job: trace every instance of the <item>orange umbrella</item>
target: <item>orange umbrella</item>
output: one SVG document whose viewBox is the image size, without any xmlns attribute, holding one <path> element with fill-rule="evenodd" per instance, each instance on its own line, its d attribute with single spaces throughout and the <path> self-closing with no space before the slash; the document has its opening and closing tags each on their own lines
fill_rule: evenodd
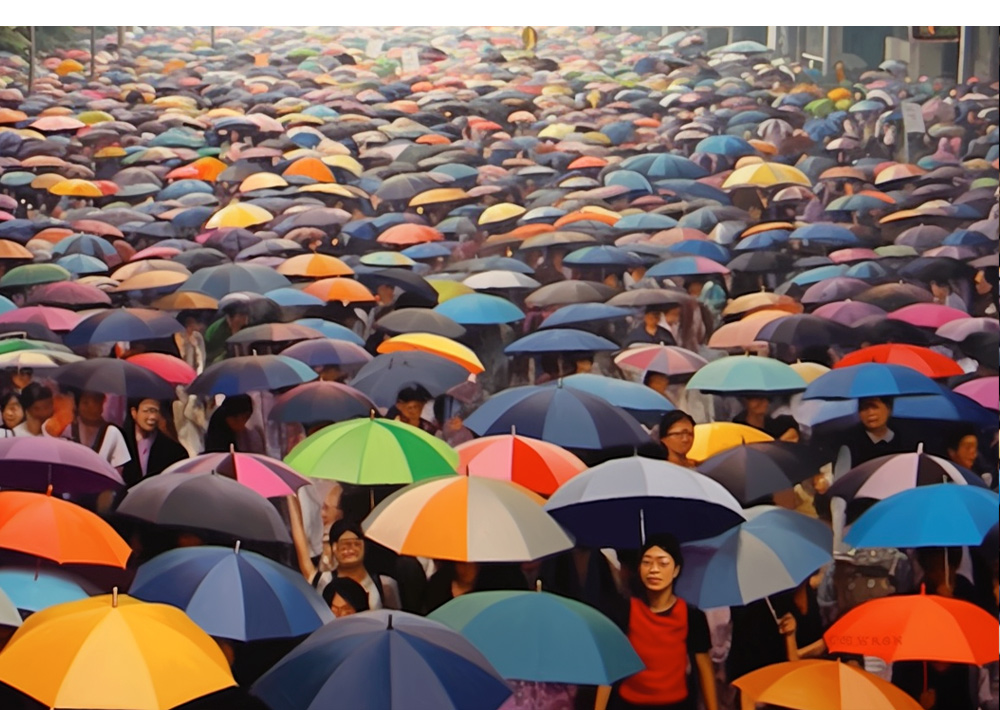
<svg viewBox="0 0 1000 710">
<path fill-rule="evenodd" d="M 336 277 L 320 279 L 310 284 L 303 289 L 307 293 L 318 297 L 327 302 L 340 302 L 344 304 L 375 301 L 374 295 L 362 284 L 349 278 Z"/>
<path fill-rule="evenodd" d="M 152 303 L 152 307 L 163 310 L 216 310 L 218 307 L 218 301 L 210 296 L 197 292 L 178 291 L 158 299 Z"/>
<path fill-rule="evenodd" d="M 586 469 L 586 464 L 573 454 L 559 446 L 539 440 L 518 436 L 513 433 L 509 435 L 487 436 L 461 444 L 456 448 L 460 458 L 458 474 L 512 481 L 542 495 L 551 495 L 563 483 Z"/>
<path fill-rule="evenodd" d="M 740 234 L 741 238 L 747 237 L 757 233 L 774 230 L 795 230 L 795 225 L 789 222 L 764 222 L 747 228 Z"/>
<path fill-rule="evenodd" d="M 51 485 L 47 494 L 7 490 L 0 492 L 0 547 L 55 561 L 61 564 L 88 564 L 112 566 L 124 568 L 132 550 L 112 527 L 95 514 L 73 503 L 51 496 Z"/>
<path fill-rule="evenodd" d="M 755 342 L 757 335 L 764 326 L 771 321 L 788 315 L 788 311 L 769 308 L 768 309 L 752 312 L 739 321 L 732 323 L 725 324 L 712 334 L 708 344 L 709 348 L 727 349 L 734 348 L 748 348 Z"/>
<path fill-rule="evenodd" d="M 397 246 L 412 245 L 435 241 L 441 241 L 445 238 L 442 233 L 431 227 L 423 225 L 408 223 L 402 223 L 390 227 L 377 237 L 378 243 L 397 245 Z"/>
<path fill-rule="evenodd" d="M 33 260 L 34 256 L 31 251 L 19 244 L 10 240 L 0 239 L 0 260 L 18 259 Z"/>
<path fill-rule="evenodd" d="M 1000 658 L 996 641 L 1000 625 L 995 617 L 970 602 L 922 593 L 918 595 L 892 596 L 868 601 L 846 613 L 825 632 L 824 641 L 831 652 L 860 653 L 876 656 L 888 662 L 905 661 L 932 661 L 969 664 L 979 666 L 996 661 Z"/>
<path fill-rule="evenodd" d="M 117 228 L 110 224 L 97 220 L 83 219 L 72 222 L 71 225 L 76 231 L 103 237 L 123 239 L 124 234 Z"/>
<path fill-rule="evenodd" d="M 336 182 L 335 178 L 330 168 L 319 159 L 311 157 L 307 157 L 294 161 L 283 173 L 284 176 L 302 176 L 311 178 L 321 183 L 331 183 Z"/>
<path fill-rule="evenodd" d="M 286 260 L 279 265 L 277 269 L 278 273 L 289 277 L 322 278 L 341 276 L 349 276 L 355 273 L 353 269 L 341 260 L 329 255 L 312 253 L 297 255 Z"/>
<path fill-rule="evenodd" d="M 761 291 L 742 295 L 730 301 L 721 312 L 724 317 L 739 315 L 746 316 L 753 312 L 768 309 L 780 310 L 795 314 L 803 311 L 802 306 L 789 296 L 777 294 L 771 292 Z"/>
<path fill-rule="evenodd" d="M 18 110 L 6 108 L 0 108 L 0 124 L 9 124 L 18 123 L 27 119 L 28 117 L 26 113 Z"/>
<path fill-rule="evenodd" d="M 430 333 L 418 332 L 413 332 L 394 336 L 383 341 L 377 348 L 378 353 L 388 353 L 406 351 L 421 351 L 434 354 L 456 363 L 467 369 L 471 374 L 479 374 L 485 369 L 478 357 L 471 349 L 446 337 Z"/>
<path fill-rule="evenodd" d="M 620 218 L 620 217 L 601 212 L 572 212 L 564 215 L 555 221 L 554 226 L 558 229 L 574 222 L 579 221 L 592 221 L 601 222 L 608 225 L 614 225 Z"/>
<path fill-rule="evenodd" d="M 37 232 L 33 238 L 49 242 L 50 243 L 55 244 L 65 238 L 74 234 L 74 230 L 58 227 L 50 227 Z"/>
<path fill-rule="evenodd" d="M 556 231 L 553 225 L 542 223 L 530 223 L 518 227 L 508 232 L 492 235 L 486 239 L 485 244 L 490 245 L 521 242 L 526 239 L 545 233 Z"/>
<path fill-rule="evenodd" d="M 742 691 L 743 708 L 752 709 L 755 703 L 764 703 L 794 710 L 921 710 L 921 705 L 900 689 L 876 676 L 843 663 L 823 660 L 800 660 L 769 665 L 738 678 L 732 684 Z"/>
<path fill-rule="evenodd" d="M 871 346 L 852 352 L 837 362 L 836 368 L 847 367 L 858 364 L 875 362 L 906 366 L 932 378 L 941 378 L 962 375 L 964 370 L 953 360 L 928 348 L 906 344 L 891 343 Z"/>
<path fill-rule="evenodd" d="M 92 182 L 80 179 L 67 179 L 54 184 L 48 188 L 49 192 L 56 195 L 89 198 L 99 198 L 105 196 L 100 188 Z"/>
<path fill-rule="evenodd" d="M 197 159 L 185 167 L 194 168 L 197 172 L 197 178 L 209 182 L 215 182 L 220 174 L 228 167 L 222 160 L 209 156 Z"/>
<path fill-rule="evenodd" d="M 892 164 L 878 172 L 873 184 L 879 185 L 894 181 L 918 177 L 927 173 L 927 171 L 914 165 L 906 164 Z"/>
</svg>

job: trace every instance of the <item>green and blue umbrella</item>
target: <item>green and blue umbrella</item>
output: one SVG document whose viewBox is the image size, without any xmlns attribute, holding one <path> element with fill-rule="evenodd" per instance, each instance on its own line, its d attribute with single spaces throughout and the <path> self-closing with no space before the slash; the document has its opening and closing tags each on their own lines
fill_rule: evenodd
<svg viewBox="0 0 1000 710">
<path fill-rule="evenodd" d="M 688 388 L 715 394 L 739 394 L 758 393 L 775 394 L 796 392 L 806 389 L 806 382 L 795 370 L 785 363 L 769 358 L 745 356 L 732 356 L 719 359 L 709 363 L 696 372 L 689 381 Z"/>
</svg>

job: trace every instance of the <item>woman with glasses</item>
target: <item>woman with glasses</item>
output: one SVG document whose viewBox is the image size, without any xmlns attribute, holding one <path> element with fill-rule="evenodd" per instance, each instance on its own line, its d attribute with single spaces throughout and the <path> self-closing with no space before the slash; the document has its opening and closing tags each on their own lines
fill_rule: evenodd
<svg viewBox="0 0 1000 710">
<path fill-rule="evenodd" d="M 693 445 L 695 430 L 695 421 L 690 415 L 681 410 L 674 410 L 664 415 L 660 423 L 660 440 L 667 452 L 667 462 L 692 469 L 696 463 L 687 457 Z"/>
</svg>

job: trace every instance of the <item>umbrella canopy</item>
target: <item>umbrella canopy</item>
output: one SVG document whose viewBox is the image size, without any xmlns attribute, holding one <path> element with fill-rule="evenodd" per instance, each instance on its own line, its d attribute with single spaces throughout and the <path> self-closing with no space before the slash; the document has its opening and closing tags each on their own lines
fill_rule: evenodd
<svg viewBox="0 0 1000 710">
<path fill-rule="evenodd" d="M 356 614 L 322 627 L 282 659 L 253 685 L 251 692 L 274 710 L 318 710 L 337 703 L 356 708 L 404 709 L 413 706 L 414 698 L 437 710 L 495 710 L 510 696 L 511 691 L 481 653 L 467 640 L 441 623 L 403 612 L 380 610 Z"/>
<path fill-rule="evenodd" d="M 372 411 L 377 409 L 377 405 L 361 392 L 352 387 L 337 382 L 323 381 L 314 381 L 297 386 L 277 397 L 268 417 L 274 421 L 306 424 L 308 428 L 317 423 L 332 423 L 369 415 Z"/>
<path fill-rule="evenodd" d="M 578 457 L 558 446 L 538 440 L 510 434 L 481 437 L 459 445 L 456 450 L 459 455 L 458 474 L 511 481 L 542 495 L 550 495 L 563 483 L 584 470 L 586 466 Z"/>
<path fill-rule="evenodd" d="M 543 499 L 527 489 L 508 481 L 470 476 L 444 476 L 414 483 L 391 495 L 374 508 L 362 524 L 367 537 L 403 555 L 430 557 L 436 559 L 473 562 L 523 562 L 537 559 L 572 548 L 573 542 L 560 527 L 542 508 Z"/>
<path fill-rule="evenodd" d="M 432 353 L 413 351 L 378 355 L 370 362 L 363 366 L 348 383 L 369 397 L 380 407 L 387 409 L 394 405 L 400 390 L 416 385 L 422 386 L 435 398 L 453 387 L 469 380 L 470 374 L 465 367 Z"/>
<path fill-rule="evenodd" d="M 180 475 L 159 475 L 144 479 L 130 489 L 129 493 L 116 510 L 119 514 L 143 520 L 157 525 L 208 531 L 237 539 L 289 543 L 291 539 L 283 520 L 270 502 L 258 493 L 230 478 L 212 473 Z"/>
<path fill-rule="evenodd" d="M 795 485 L 816 475 L 824 464 L 828 462 L 826 457 L 812 448 L 801 444 L 781 441 L 747 443 L 726 450 L 707 459 L 697 466 L 697 470 L 720 483 L 743 505 L 751 504 L 779 491 L 790 489 Z"/>
<path fill-rule="evenodd" d="M 709 363 L 697 371 L 688 382 L 687 388 L 715 394 L 765 393 L 769 394 L 790 393 L 806 389 L 806 383 L 791 367 L 779 361 L 768 358 L 742 356 L 722 358 Z"/>
<path fill-rule="evenodd" d="M 71 363 L 62 366 L 52 374 L 53 379 L 64 387 L 84 391 L 118 395 L 132 399 L 145 398 L 170 401 L 175 395 L 171 384 L 158 375 L 145 368 L 127 361 L 114 358 L 95 358 Z"/>
<path fill-rule="evenodd" d="M 485 368 L 477 355 L 469 348 L 449 338 L 431 333 L 412 332 L 394 336 L 385 340 L 377 346 L 377 352 L 385 353 L 417 351 L 426 352 L 436 355 L 462 366 L 472 374 L 477 374 L 483 372 Z"/>
<path fill-rule="evenodd" d="M 594 467 L 563 484 L 547 502 L 545 508 L 555 519 L 575 536 L 578 545 L 592 548 L 613 547 L 623 549 L 639 549 L 647 536 L 667 532 L 684 541 L 701 539 L 717 535 L 742 522 L 744 518 L 739 504 L 721 485 L 701 474 L 663 461 L 634 456 L 612 460 Z"/>
<path fill-rule="evenodd" d="M 172 385 L 189 385 L 197 376 L 195 369 L 179 358 L 164 353 L 148 352 L 129 356 L 125 362 L 139 366 L 157 375 Z"/>
<path fill-rule="evenodd" d="M 504 349 L 504 353 L 510 355 L 520 355 L 551 352 L 589 352 L 618 350 L 619 346 L 610 340 L 585 331 L 567 328 L 555 328 L 546 330 L 540 330 L 525 336 L 510 344 Z"/>
<path fill-rule="evenodd" d="M 679 376 L 695 373 L 708 362 L 702 356 L 689 350 L 676 346 L 652 345 L 632 346 L 615 356 L 614 363 L 620 367 L 632 367 L 646 371 L 658 372 L 670 376 Z"/>
<path fill-rule="evenodd" d="M 87 598 L 89 595 L 79 581 L 71 575 L 58 570 L 27 568 L 6 567 L 0 571 L 0 589 L 9 598 L 16 608 L 32 613 L 60 604 Z"/>
<path fill-rule="evenodd" d="M 889 343 L 867 347 L 848 354 L 836 363 L 835 368 L 841 368 L 866 363 L 884 363 L 906 366 L 930 378 L 946 378 L 964 374 L 962 368 L 952 359 L 928 348 L 904 344 Z"/>
<path fill-rule="evenodd" d="M 476 293 L 467 293 L 446 300 L 435 306 L 434 311 L 449 318 L 453 321 L 462 325 L 493 325 L 516 322 L 524 319 L 524 313 L 516 306 L 506 299 L 492 295 Z"/>
<path fill-rule="evenodd" d="M 998 385 L 1000 378 L 994 376 L 970 380 L 954 388 L 954 392 L 969 398 L 986 408 L 995 411 L 1000 410 L 1000 389 Z"/>
<path fill-rule="evenodd" d="M 746 521 L 716 537 L 683 545 L 684 573 L 677 581 L 677 592 L 682 598 L 705 608 L 744 605 L 795 587 L 832 559 L 833 534 L 829 527 L 821 522 L 798 513 L 772 506 L 758 506 L 744 511 Z"/>
<path fill-rule="evenodd" d="M 830 489 L 830 494 L 848 500 L 855 498 L 883 499 L 914 487 L 949 482 L 985 487 L 983 480 L 976 474 L 945 459 L 923 453 L 921 444 L 917 452 L 896 454 L 876 458 L 857 466 L 838 478 Z"/>
<path fill-rule="evenodd" d="M 34 614 L 9 641 L 0 660 L 0 680 L 48 706 L 70 708 L 132 708 L 136 710 L 164 710 L 235 685 L 228 663 L 217 643 L 181 611 L 169 605 L 146 603 L 117 592 L 54 606 Z"/>
<path fill-rule="evenodd" d="M 484 591 L 458 596 L 428 616 L 459 632 L 482 652 L 503 678 L 529 681 L 594 685 L 609 685 L 642 669 L 643 664 L 623 633 L 610 619 L 586 604 L 545 592 L 499 591 Z"/>
<path fill-rule="evenodd" d="M 687 454 L 690 459 L 700 462 L 727 450 L 746 444 L 772 441 L 773 437 L 753 427 L 742 424 L 730 422 L 713 422 L 696 425 L 694 429 L 694 442 L 691 449 Z"/>
<path fill-rule="evenodd" d="M 803 399 L 855 399 L 867 397 L 888 397 L 937 394 L 941 391 L 938 385 L 932 380 L 909 367 L 894 364 L 872 363 L 865 363 L 832 370 L 818 378 L 807 387 L 803 395 Z"/>
<path fill-rule="evenodd" d="M 326 427 L 311 435 L 294 447 L 284 460 L 287 464 L 304 475 L 362 485 L 404 484 L 446 474 L 454 474 L 459 461 L 458 453 L 443 441 L 418 428 L 395 420 L 371 418 L 346 421 Z M 329 460 L 336 460 L 338 464 L 335 468 L 329 465 Z"/>
<path fill-rule="evenodd" d="M 435 310 L 419 308 L 407 308 L 393 311 L 376 321 L 375 326 L 384 331 L 395 334 L 418 332 L 430 333 L 447 338 L 456 339 L 461 337 L 466 333 L 466 329 L 447 316 Z"/>
<path fill-rule="evenodd" d="M 224 453 L 208 453 L 182 460 L 168 467 L 161 473 L 170 474 L 216 473 L 235 480 L 266 498 L 293 495 L 296 490 L 309 483 L 306 479 L 280 461 L 261 454 L 246 453 L 232 451 Z"/>
<path fill-rule="evenodd" d="M 125 486 L 121 474 L 103 457 L 88 447 L 66 439 L 42 437 L 8 437 L 0 440 L 0 487 L 45 492 L 50 485 L 56 493 L 92 494 Z"/>
<path fill-rule="evenodd" d="M 65 336 L 64 341 L 67 346 L 73 347 L 122 341 L 126 342 L 168 338 L 183 331 L 181 324 L 168 314 L 149 309 L 129 308 L 102 311 L 85 318 Z"/>
<path fill-rule="evenodd" d="M 130 589 L 131 596 L 144 601 L 168 604 L 182 610 L 210 636 L 241 641 L 295 637 L 311 633 L 333 619 L 333 614 L 317 591 L 305 581 L 301 575 L 257 553 L 239 550 L 238 542 L 235 549 L 207 546 L 174 549 L 160 555 L 139 567 Z"/>
<path fill-rule="evenodd" d="M 203 395 L 237 395 L 252 391 L 275 390 L 300 384 L 316 379 L 317 373 L 300 361 L 283 355 L 252 355 L 229 358 L 210 366 L 191 383 L 188 393 Z"/>
</svg>

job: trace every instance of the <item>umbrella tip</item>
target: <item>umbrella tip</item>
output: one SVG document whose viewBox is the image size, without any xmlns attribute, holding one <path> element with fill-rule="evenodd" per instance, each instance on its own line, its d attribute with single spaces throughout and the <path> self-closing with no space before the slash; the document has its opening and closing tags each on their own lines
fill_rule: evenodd
<svg viewBox="0 0 1000 710">
<path fill-rule="evenodd" d="M 46 493 L 46 497 L 47 496 L 51 497 L 53 493 L 53 486 L 51 483 L 47 485 Z"/>
<path fill-rule="evenodd" d="M 112 590 L 112 607 L 117 609 L 118 603 L 118 588 L 116 585 Z"/>
<path fill-rule="evenodd" d="M 238 555 L 240 553 L 241 541 L 242 540 L 237 540 L 235 543 L 234 549 L 234 553 Z"/>
<path fill-rule="evenodd" d="M 374 420 L 376 416 L 376 412 L 374 408 L 370 409 L 370 419 L 373 420 Z"/>
<path fill-rule="evenodd" d="M 392 614 L 388 614 L 387 630 L 393 630 L 393 618 Z"/>
<path fill-rule="evenodd" d="M 543 584 L 541 579 L 537 579 L 535 585 L 535 591 L 537 592 L 541 592 L 542 590 Z"/>
<path fill-rule="evenodd" d="M 923 450 L 924 446 L 923 441 L 919 442 L 917 446 L 916 453 L 919 455 L 923 454 Z"/>
</svg>

